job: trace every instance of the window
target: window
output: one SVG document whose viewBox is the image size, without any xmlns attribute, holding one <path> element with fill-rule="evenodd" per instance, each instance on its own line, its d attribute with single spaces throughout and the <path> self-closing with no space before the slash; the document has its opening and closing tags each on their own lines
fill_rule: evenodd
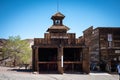
<svg viewBox="0 0 120 80">
<path fill-rule="evenodd" d="M 120 53 L 120 50 L 115 50 L 115 53 Z"/>
<path fill-rule="evenodd" d="M 55 23 L 56 24 L 60 24 L 60 20 L 56 20 Z"/>
</svg>

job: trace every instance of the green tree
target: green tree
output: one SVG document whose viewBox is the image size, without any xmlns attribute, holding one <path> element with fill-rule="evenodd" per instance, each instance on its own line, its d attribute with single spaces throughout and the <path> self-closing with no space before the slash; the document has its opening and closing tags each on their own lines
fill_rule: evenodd
<svg viewBox="0 0 120 80">
<path fill-rule="evenodd" d="M 8 57 L 13 61 L 13 65 L 16 66 L 17 65 L 30 64 L 31 62 L 31 51 L 30 44 L 25 40 L 21 40 L 20 36 L 14 36 L 16 37 L 10 36 L 7 42 L 6 43 L 3 47 L 4 56 L 7 57 Z"/>
</svg>

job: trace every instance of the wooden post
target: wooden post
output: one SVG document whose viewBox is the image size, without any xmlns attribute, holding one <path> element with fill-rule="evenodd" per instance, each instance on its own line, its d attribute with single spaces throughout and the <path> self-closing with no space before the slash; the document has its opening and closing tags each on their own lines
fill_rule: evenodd
<svg viewBox="0 0 120 80">
<path fill-rule="evenodd" d="M 35 54 L 34 47 L 32 47 L 32 70 L 35 71 Z"/>
<path fill-rule="evenodd" d="M 58 47 L 58 72 L 61 74 L 63 74 L 63 65 L 64 67 L 63 62 L 63 47 Z"/>
<path fill-rule="evenodd" d="M 89 58 L 89 49 L 88 48 L 84 48 L 83 51 L 83 72 L 87 73 L 88 75 L 90 73 L 90 69 Z"/>
<path fill-rule="evenodd" d="M 36 57 L 37 67 L 37 71 L 39 74 L 39 58 L 38 60 L 39 54 L 38 48 L 37 46 L 36 53 Z"/>
<path fill-rule="evenodd" d="M 36 47 L 35 50 L 35 71 L 38 71 L 38 47 Z"/>
</svg>

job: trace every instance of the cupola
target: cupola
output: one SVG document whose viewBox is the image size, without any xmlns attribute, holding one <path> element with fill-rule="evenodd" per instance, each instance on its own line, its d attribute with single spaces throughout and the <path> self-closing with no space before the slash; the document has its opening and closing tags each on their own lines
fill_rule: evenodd
<svg viewBox="0 0 120 80">
<path fill-rule="evenodd" d="M 61 13 L 59 12 L 58 12 L 51 17 L 51 18 L 53 21 L 53 25 L 49 28 L 48 28 L 47 32 L 54 33 L 66 33 L 69 29 L 67 26 L 63 25 L 63 20 L 65 16 Z"/>
</svg>

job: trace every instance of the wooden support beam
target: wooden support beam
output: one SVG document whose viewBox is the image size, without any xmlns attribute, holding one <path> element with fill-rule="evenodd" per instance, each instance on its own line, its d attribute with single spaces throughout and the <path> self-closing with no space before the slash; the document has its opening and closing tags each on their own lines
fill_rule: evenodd
<svg viewBox="0 0 120 80">
<path fill-rule="evenodd" d="M 64 67 L 61 57 L 62 59 L 63 53 L 63 47 L 58 47 L 58 72 L 62 74 L 63 74 L 63 65 Z"/>
<path fill-rule="evenodd" d="M 90 69 L 89 60 L 89 49 L 88 48 L 84 48 L 83 51 L 83 72 L 87 73 L 88 75 L 90 73 Z"/>
</svg>

